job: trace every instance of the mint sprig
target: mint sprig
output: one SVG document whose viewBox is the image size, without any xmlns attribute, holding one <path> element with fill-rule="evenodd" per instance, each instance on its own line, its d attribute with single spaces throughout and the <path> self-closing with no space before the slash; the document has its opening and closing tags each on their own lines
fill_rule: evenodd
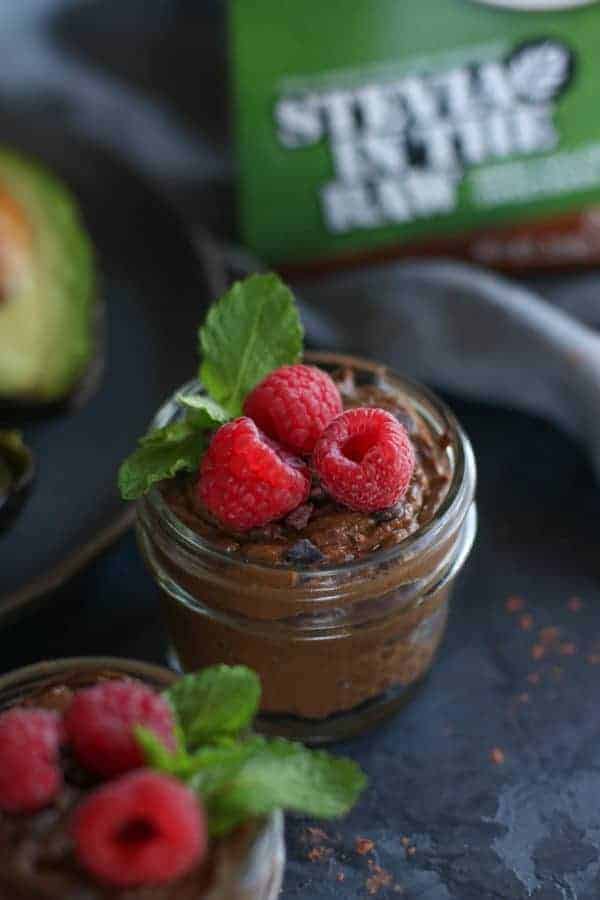
<svg viewBox="0 0 600 900">
<path fill-rule="evenodd" d="M 153 431 L 140 439 L 138 449 L 126 459 L 119 469 L 118 482 L 122 499 L 133 500 L 147 492 L 153 484 L 165 479 L 172 478 L 180 471 L 194 471 L 198 466 L 206 445 L 206 434 L 190 420 L 185 419 Z"/>
<path fill-rule="evenodd" d="M 202 357 L 200 379 L 210 394 L 234 417 L 240 415 L 245 397 L 267 374 L 283 365 L 296 363 L 302 354 L 303 342 L 303 330 L 293 295 L 276 274 L 251 276 L 236 284 L 211 308 L 199 333 L 200 352 Z"/>
<path fill-rule="evenodd" d="M 181 419 L 162 428 L 153 430 L 140 439 L 138 447 L 121 465 L 118 476 L 119 489 L 123 500 L 133 500 L 144 494 L 156 483 L 173 477 L 180 472 L 192 472 L 196 470 L 214 429 L 241 413 L 244 399 L 251 389 L 270 372 L 283 365 L 295 363 L 302 354 L 303 330 L 292 293 L 275 274 L 252 276 L 234 284 L 230 290 L 210 308 L 205 322 L 199 330 L 199 343 L 202 356 L 200 379 L 208 393 L 204 395 L 181 396 L 177 399 L 185 414 Z"/>
<path fill-rule="evenodd" d="M 168 750 L 153 733 L 141 728 L 136 730 L 136 737 L 144 753 L 147 765 L 181 779 L 199 795 L 207 811 L 210 834 L 222 836 L 249 818 L 263 816 L 279 808 L 325 818 L 339 817 L 350 809 L 366 785 L 366 778 L 358 766 L 350 760 L 336 758 L 324 752 L 311 751 L 300 744 L 280 739 L 269 739 L 249 732 L 248 727 L 258 704 L 256 693 L 257 675 L 245 667 L 217 666 L 183 678 L 165 693 L 176 713 L 181 735 L 181 745 L 174 753 Z M 204 743 L 199 744 L 199 733 Z"/>
<path fill-rule="evenodd" d="M 243 666 L 231 667 L 223 665 L 208 668 L 197 674 L 183 676 L 166 694 L 173 708 L 179 725 L 185 737 L 186 746 L 192 749 L 208 741 L 228 736 L 236 736 L 249 727 L 258 711 L 261 693 L 260 680 L 254 672 Z"/>
<path fill-rule="evenodd" d="M 277 809 L 282 809 L 323 818 L 335 818 L 347 813 L 357 799 L 366 782 L 365 776 L 351 760 L 335 758 L 324 751 L 312 751 L 300 744 L 280 739 L 255 738 L 251 750 L 246 759 L 214 788 L 208 792 L 197 775 L 192 777 L 189 783 L 203 798 L 207 809 L 210 832 L 216 836 L 224 834 L 250 818 L 265 815 Z"/>
<path fill-rule="evenodd" d="M 228 421 L 230 417 L 225 409 L 218 403 L 210 397 L 205 395 L 190 394 L 190 395 L 181 394 L 176 398 L 179 405 L 185 409 L 187 414 L 187 420 L 200 429 L 212 429 Z"/>
</svg>

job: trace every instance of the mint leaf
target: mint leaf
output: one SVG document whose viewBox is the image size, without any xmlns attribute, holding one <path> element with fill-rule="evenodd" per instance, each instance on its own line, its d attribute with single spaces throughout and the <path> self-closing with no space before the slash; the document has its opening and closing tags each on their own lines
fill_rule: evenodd
<svg viewBox="0 0 600 900">
<path fill-rule="evenodd" d="M 171 478 L 181 471 L 196 471 L 208 441 L 207 431 L 217 428 L 229 419 L 227 412 L 217 403 L 207 396 L 179 395 L 178 402 L 187 410 L 185 418 L 158 429 L 154 429 L 140 439 L 138 449 L 126 459 L 119 469 L 118 482 L 122 498 L 126 500 L 136 499 L 143 494 L 155 483 L 167 478 Z"/>
<path fill-rule="evenodd" d="M 218 837 L 251 818 L 265 815 L 280 808 L 325 818 L 340 816 L 349 810 L 365 787 L 366 779 L 359 767 L 350 760 L 337 759 L 324 752 L 312 751 L 296 743 L 249 734 L 240 739 L 239 732 L 250 724 L 260 700 L 260 684 L 255 673 L 244 667 L 217 666 L 183 678 L 165 693 L 177 715 L 180 734 L 179 749 L 171 753 L 153 733 L 143 728 L 137 728 L 135 733 L 148 765 L 179 778 L 200 795 L 208 813 L 209 831 Z"/>
<path fill-rule="evenodd" d="M 240 769 L 259 749 L 264 739 L 255 735 L 242 741 L 229 739 L 222 740 L 215 745 L 205 747 L 188 756 L 188 762 L 186 770 L 186 779 L 190 787 L 198 792 L 205 798 L 215 794 L 228 784 Z"/>
<path fill-rule="evenodd" d="M 196 471 L 207 442 L 207 437 L 203 430 L 190 419 L 184 419 L 153 431 L 140 439 L 138 448 L 121 465 L 118 475 L 118 482 L 122 499 L 133 500 L 147 492 L 152 485 L 166 478 L 171 478 L 181 471 Z"/>
<path fill-rule="evenodd" d="M 293 296 L 276 274 L 252 276 L 236 284 L 209 310 L 206 320 L 198 333 L 203 360 L 199 374 L 210 396 L 179 396 L 178 401 L 186 410 L 185 418 L 148 434 L 140 440 L 137 450 L 126 459 L 119 469 L 118 482 L 122 499 L 135 500 L 148 491 L 153 484 L 175 476 L 178 472 L 195 470 L 206 447 L 207 439 L 205 432 L 218 427 L 232 417 L 239 415 L 246 395 L 268 373 L 282 365 L 294 363 L 299 359 L 302 349 L 303 331 Z"/>
<path fill-rule="evenodd" d="M 203 795 L 209 795 L 219 790 L 262 745 L 265 739 L 253 736 L 243 741 L 227 738 L 223 738 L 190 754 L 181 746 L 175 753 L 171 752 L 153 732 L 139 725 L 135 730 L 135 737 L 143 752 L 145 761 L 148 766 L 179 778 L 189 783 L 192 788 Z"/>
<path fill-rule="evenodd" d="M 209 310 L 206 320 L 199 333 L 200 352 L 203 358 L 200 370 L 200 379 L 211 396 L 233 416 L 241 414 L 243 401 L 252 388 L 270 372 L 283 365 L 297 362 L 302 352 L 303 330 L 292 293 L 276 274 L 254 275 L 237 283 Z"/>
<path fill-rule="evenodd" d="M 348 760 L 337 759 L 323 752 L 312 751 L 299 744 L 279 739 L 271 740 L 254 734 L 243 740 L 223 739 L 214 744 L 200 748 L 193 755 L 182 750 L 174 754 L 170 753 L 153 733 L 137 727 L 136 736 L 142 747 L 148 765 L 179 778 L 200 795 L 208 814 L 209 830 L 212 835 L 220 836 L 251 818 L 265 815 L 280 808 L 325 818 L 337 817 L 348 811 L 366 785 L 366 778 L 357 765 Z"/>
<path fill-rule="evenodd" d="M 347 812 L 355 802 L 366 784 L 366 778 L 358 766 L 350 760 L 337 759 L 324 752 L 312 751 L 298 744 L 279 739 L 270 741 L 256 737 L 246 760 L 208 787 L 195 777 L 191 779 L 190 785 L 199 791 L 207 808 L 210 830 L 213 835 L 222 835 L 249 818 L 264 815 L 280 808 L 324 818 L 337 817 Z"/>
<path fill-rule="evenodd" d="M 218 403 L 205 395 L 179 395 L 177 399 L 179 404 L 185 408 L 188 412 L 188 418 L 196 425 L 201 428 L 210 429 L 216 428 L 228 421 L 230 417 L 226 410 Z"/>
<path fill-rule="evenodd" d="M 179 680 L 166 692 L 184 736 L 188 749 L 193 749 L 199 745 L 227 735 L 236 736 L 250 725 L 258 709 L 261 692 L 260 681 L 255 672 L 243 666 L 232 667 L 221 665 L 205 669 L 199 673 L 185 676 Z"/>
<path fill-rule="evenodd" d="M 181 745 L 176 752 L 170 751 L 155 733 L 142 726 L 136 726 L 134 732 L 136 740 L 143 752 L 146 764 L 153 768 L 181 778 L 187 777 L 189 756 Z"/>
</svg>

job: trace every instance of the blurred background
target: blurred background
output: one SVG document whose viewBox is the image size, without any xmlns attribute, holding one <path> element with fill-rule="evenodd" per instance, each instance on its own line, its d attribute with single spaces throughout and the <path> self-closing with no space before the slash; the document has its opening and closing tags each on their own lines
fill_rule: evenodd
<svg viewBox="0 0 600 900">
<path fill-rule="evenodd" d="M 232 168 L 229 144 L 226 63 L 226 33 L 223 4 L 216 2 L 150 2 L 70 2 L 66 0 L 8 0 L 2 6 L 2 77 L 0 90 L 6 104 L 13 108 L 17 102 L 44 116 L 50 116 L 65 129 L 87 135 L 159 181 L 192 217 L 229 228 L 231 200 L 197 203 L 206 182 L 221 186 L 230 182 Z"/>
<path fill-rule="evenodd" d="M 600 889 L 598 708 L 600 453 L 600 115 L 598 111 L 600 4 L 558 4 L 488 3 L 467 0 L 295 3 L 279 0 L 232 0 L 229 31 L 224 1 L 206 0 L 3 0 L 0 4 L 0 143 L 44 162 L 74 192 L 94 246 L 100 278 L 102 372 L 82 402 L 58 410 L 2 411 L 0 427 L 19 427 L 37 456 L 37 480 L 17 520 L 0 538 L 0 656 L 3 670 L 57 655 L 104 653 L 164 661 L 166 649 L 154 587 L 139 558 L 131 528 L 133 513 L 116 495 L 115 471 L 164 399 L 196 370 L 195 330 L 207 305 L 236 276 L 272 264 L 289 276 L 301 301 L 310 345 L 365 353 L 442 390 L 472 437 L 479 468 L 480 538 L 460 582 L 447 640 L 426 691 L 395 723 L 344 747 L 371 772 L 372 793 L 336 836 L 332 862 L 311 863 L 303 823 L 289 823 L 286 898 L 368 897 L 369 862 L 352 852 L 357 834 L 374 838 L 379 848 L 376 862 L 394 877 L 378 886 L 379 895 L 436 900 L 593 900 Z M 558 627 L 565 650 L 538 650 L 542 630 Z M 408 835 L 418 850 L 408 858 L 400 837 Z M 503 765 L 489 763 L 494 747 L 503 751 Z M 341 894 L 334 861 L 347 872 Z"/>
</svg>

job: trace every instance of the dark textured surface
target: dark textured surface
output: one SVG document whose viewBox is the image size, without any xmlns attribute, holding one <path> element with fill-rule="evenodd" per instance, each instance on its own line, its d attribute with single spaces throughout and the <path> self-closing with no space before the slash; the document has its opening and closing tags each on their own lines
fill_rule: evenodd
<svg viewBox="0 0 600 900">
<path fill-rule="evenodd" d="M 376 732 L 338 747 L 358 759 L 370 774 L 371 784 L 358 808 L 342 824 L 288 822 L 288 866 L 283 898 L 317 900 L 333 897 L 404 897 L 418 900 L 526 900 L 594 900 L 600 893 L 600 709 L 600 601 L 597 525 L 600 518 L 600 495 L 580 450 L 550 426 L 518 414 L 454 402 L 473 439 L 480 465 L 480 535 L 472 557 L 457 586 L 447 638 L 432 676 L 410 706 Z M 113 653 L 162 660 L 164 648 L 155 589 L 137 554 L 132 535 L 55 596 L 49 609 L 0 632 L 0 656 L 3 671 L 41 658 L 80 653 Z M 355 850 L 357 837 L 373 840 L 374 850 L 362 855 Z M 521 611 L 509 613 L 505 601 L 515 594 L 526 604 Z M 327 838 L 307 826 L 322 826 Z"/>
</svg>

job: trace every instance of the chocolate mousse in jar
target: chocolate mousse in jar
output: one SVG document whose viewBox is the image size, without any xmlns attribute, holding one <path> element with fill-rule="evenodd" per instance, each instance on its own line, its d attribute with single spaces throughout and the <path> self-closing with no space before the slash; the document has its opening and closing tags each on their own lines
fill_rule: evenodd
<svg viewBox="0 0 600 900">
<path fill-rule="evenodd" d="M 314 475 L 309 499 L 283 520 L 239 534 L 223 528 L 199 502 L 195 478 L 187 475 L 158 485 L 138 501 L 138 536 L 143 555 L 160 588 L 174 660 L 184 672 L 219 663 L 248 665 L 260 674 L 264 690 L 258 729 L 319 744 L 359 733 L 395 711 L 412 696 L 429 671 L 444 634 L 453 584 L 472 547 L 476 530 L 475 461 L 468 438 L 449 408 L 429 390 L 374 362 L 335 354 L 307 354 L 306 361 L 329 372 L 340 390 L 344 409 L 373 407 L 389 411 L 406 429 L 414 452 L 414 469 L 406 493 L 395 506 L 373 512 L 356 511 L 333 500 Z M 153 426 L 162 427 L 180 416 L 179 393 L 159 411 Z M 185 393 L 203 393 L 195 381 L 182 388 Z"/>
<path fill-rule="evenodd" d="M 275 900 L 280 890 L 285 859 L 282 813 L 278 811 L 262 819 L 249 820 L 222 838 L 211 839 L 203 857 L 180 876 L 153 884 L 117 885 L 87 869 L 76 853 L 74 824 L 78 809 L 102 787 L 110 784 L 80 764 L 66 743 L 61 749 L 60 766 L 63 771 L 60 787 L 33 809 L 4 808 L 5 797 L 0 796 L 0 900 L 164 900 Z M 76 693 L 107 681 L 141 682 L 157 693 L 166 690 L 177 681 L 177 675 L 169 669 L 134 660 L 86 657 L 55 660 L 31 665 L 0 677 L 0 715 L 14 709 L 47 713 L 60 717 L 66 714 Z M 30 730 L 20 737 L 23 754 L 29 752 L 25 738 L 36 738 Z M 122 853 L 135 855 L 134 832 Z M 152 811 L 146 787 L 144 815 Z M 135 823 L 140 841 L 139 827 L 144 821 L 141 811 Z M 60 729 L 61 745 L 65 738 L 63 725 Z M 146 703 L 137 707 L 139 713 L 148 707 Z M 0 777 L 0 794 L 6 785 Z"/>
</svg>

